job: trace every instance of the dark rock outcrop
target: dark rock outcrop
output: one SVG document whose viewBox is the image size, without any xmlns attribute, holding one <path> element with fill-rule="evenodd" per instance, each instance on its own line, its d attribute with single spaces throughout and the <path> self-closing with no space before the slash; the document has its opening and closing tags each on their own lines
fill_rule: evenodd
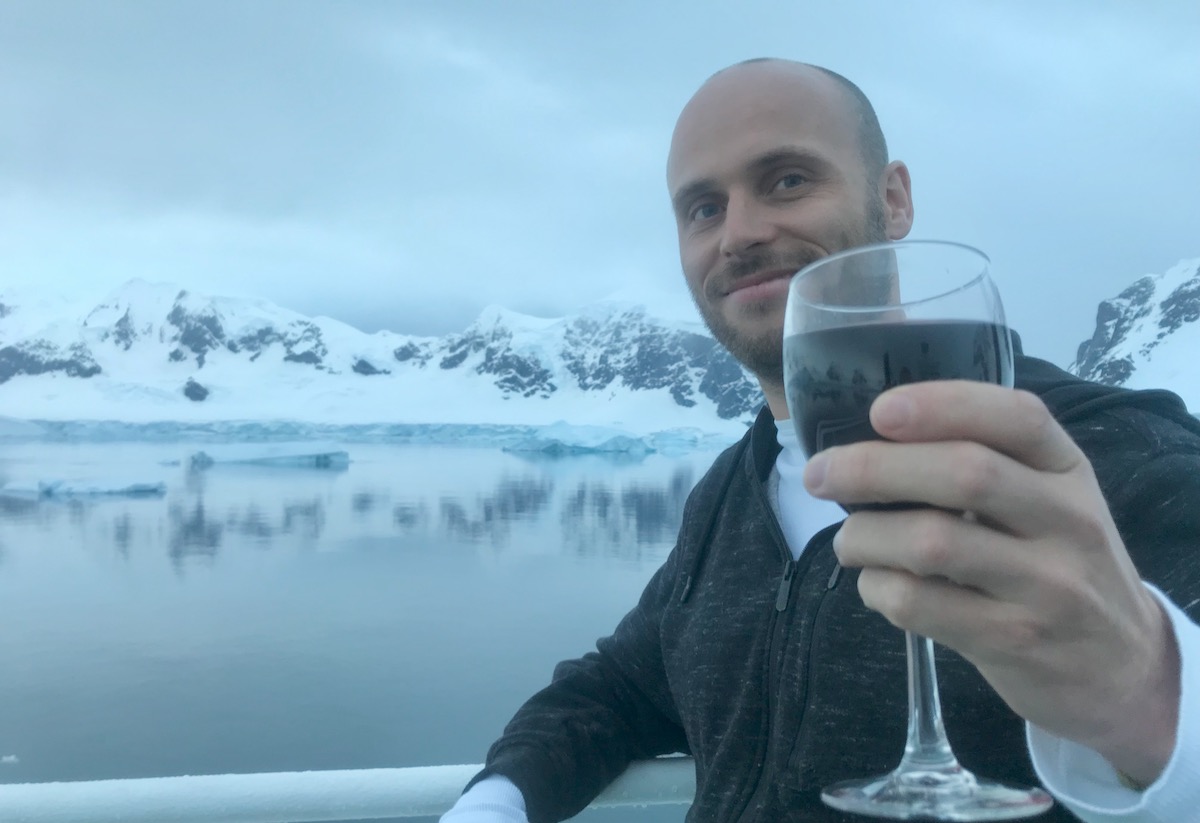
<svg viewBox="0 0 1200 823">
<path fill-rule="evenodd" d="M 366 376 L 383 375 L 391 374 L 389 370 L 382 370 L 377 368 L 364 358 L 358 358 L 353 365 L 352 369 L 355 373 Z"/>
<path fill-rule="evenodd" d="M 196 402 L 203 402 L 209 395 L 209 390 L 192 378 L 189 378 L 183 389 L 184 395 L 189 399 Z"/>
<path fill-rule="evenodd" d="M 35 375 L 53 372 L 60 372 L 70 377 L 89 378 L 102 372 L 100 366 L 96 363 L 87 347 L 80 343 L 74 344 L 64 350 L 45 340 L 35 339 L 17 344 L 0 347 L 0 385 L 18 375 Z"/>
</svg>

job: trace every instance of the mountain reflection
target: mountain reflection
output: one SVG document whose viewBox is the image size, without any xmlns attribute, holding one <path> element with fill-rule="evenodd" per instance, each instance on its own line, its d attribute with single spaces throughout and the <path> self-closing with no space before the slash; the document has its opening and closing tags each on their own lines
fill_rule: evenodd
<svg viewBox="0 0 1200 823">
<path fill-rule="evenodd" d="M 35 499 L 14 496 L 0 495 L 0 518 L 18 520 L 30 517 L 38 508 L 39 502 Z"/>
<path fill-rule="evenodd" d="M 17 494 L 0 495 L 0 523 L 10 560 L 19 547 L 62 541 L 62 545 L 87 546 L 98 541 L 121 560 L 133 563 L 165 555 L 178 574 L 197 564 L 212 566 L 223 553 L 272 549 L 286 552 L 355 550 L 357 546 L 435 547 L 457 543 L 484 544 L 501 551 L 628 559 L 658 557 L 674 540 L 699 461 L 688 457 L 621 466 L 571 458 L 522 465 L 499 453 L 450 453 L 429 480 L 407 469 L 408 452 L 380 450 L 360 477 L 349 468 L 350 486 L 325 474 L 250 470 L 224 473 L 185 471 L 166 477 L 167 495 L 150 499 L 97 495 L 57 500 Z M 96 445 L 96 466 L 113 463 L 114 449 Z M 428 460 L 427 453 L 410 459 Z"/>
<path fill-rule="evenodd" d="M 665 486 L 648 485 L 644 482 L 633 483 L 615 491 L 607 484 L 588 481 L 580 483 L 568 496 L 560 517 L 565 546 L 578 555 L 614 557 L 622 559 L 641 559 L 646 548 L 652 545 L 672 542 L 682 521 L 683 508 L 692 485 L 692 472 L 681 467 L 673 473 Z"/>
<path fill-rule="evenodd" d="M 354 494 L 351 500 L 351 509 L 356 515 L 363 516 L 369 515 L 377 509 L 384 501 L 384 496 L 371 492 L 359 492 Z"/>
<path fill-rule="evenodd" d="M 428 513 L 426 505 L 422 502 L 417 504 L 399 503 L 393 506 L 393 523 L 400 532 L 411 532 L 426 526 L 428 519 Z"/>
<path fill-rule="evenodd" d="M 250 504 L 244 513 L 240 514 L 232 513 L 226 524 L 237 534 L 268 543 L 278 531 L 269 522 L 265 511 L 256 504 Z"/>
<path fill-rule="evenodd" d="M 493 543 L 504 543 L 512 522 L 521 519 L 533 519 L 545 508 L 550 499 L 553 488 L 551 481 L 527 478 L 517 479 L 503 479 L 498 485 L 495 492 L 490 495 L 477 499 L 470 511 L 460 499 L 443 497 L 440 504 L 441 522 L 448 535 L 455 538 L 476 541 L 486 539 Z"/>
<path fill-rule="evenodd" d="M 311 539 L 315 539 L 320 537 L 324 528 L 326 519 L 324 504 L 319 499 L 307 502 L 296 502 L 287 504 L 284 508 L 282 527 L 282 533 Z"/>
<path fill-rule="evenodd" d="M 208 515 L 204 503 L 200 501 L 188 511 L 183 506 L 173 505 L 169 510 L 170 533 L 168 554 L 177 569 L 189 558 L 199 558 L 211 560 L 216 556 L 222 541 L 224 527 L 222 523 Z"/>
<path fill-rule="evenodd" d="M 123 558 L 128 559 L 129 555 L 129 550 L 133 537 L 133 522 L 131 517 L 127 512 L 116 519 L 114 524 L 113 531 L 114 542 L 118 552 Z"/>
</svg>

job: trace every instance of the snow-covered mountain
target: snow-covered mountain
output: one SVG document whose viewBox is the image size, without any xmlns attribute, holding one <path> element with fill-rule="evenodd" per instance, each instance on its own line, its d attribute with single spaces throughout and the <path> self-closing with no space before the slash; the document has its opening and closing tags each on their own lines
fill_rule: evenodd
<svg viewBox="0 0 1200 823">
<path fill-rule="evenodd" d="M 740 431 L 763 400 L 756 383 L 708 334 L 701 324 L 661 320 L 636 304 L 607 302 L 570 317 L 545 320 L 490 307 L 464 332 L 443 337 L 418 337 L 386 332 L 368 334 L 330 318 L 304 316 L 264 301 L 206 296 L 172 286 L 134 280 L 117 290 L 98 306 L 73 308 L 65 301 L 0 291 L 0 416 L 23 419 L 156 421 L 291 420 L 324 423 L 379 423 L 548 424 L 560 420 L 649 432 L 689 426 L 707 431 Z"/>
<path fill-rule="evenodd" d="M 1181 261 L 1164 274 L 1143 276 L 1115 297 L 1099 304 L 1095 333 L 1080 345 L 1070 370 L 1086 379 L 1132 388 L 1167 388 L 1181 395 L 1193 413 L 1200 412 L 1200 370 L 1197 366 L 1197 357 L 1200 353 L 1200 258 Z"/>
<path fill-rule="evenodd" d="M 633 302 L 604 302 L 570 317 L 543 320 L 492 306 L 462 333 L 427 338 L 386 332 L 368 334 L 328 317 L 307 317 L 265 301 L 206 296 L 173 286 L 132 280 L 96 307 L 41 294 L 0 291 L 0 419 L 112 421 L 143 423 L 170 421 L 195 425 L 231 421 L 293 421 L 318 424 L 437 424 L 546 426 L 561 420 L 641 434 L 684 428 L 733 435 L 742 430 L 763 400 L 755 382 L 710 336 L 700 323 L 665 319 Z M 1194 412 L 1200 410 L 1200 374 L 1193 365 L 1200 348 L 1200 259 L 1183 261 L 1164 274 L 1143 276 L 1115 298 L 1100 303 L 1095 334 L 1081 345 L 1070 370 L 1088 379 L 1136 388 L 1165 387 L 1180 393 Z"/>
</svg>

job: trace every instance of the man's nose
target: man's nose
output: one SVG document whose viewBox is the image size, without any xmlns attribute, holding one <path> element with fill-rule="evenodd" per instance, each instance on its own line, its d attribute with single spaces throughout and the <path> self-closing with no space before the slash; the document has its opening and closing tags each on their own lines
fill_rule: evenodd
<svg viewBox="0 0 1200 823">
<path fill-rule="evenodd" d="M 727 203 L 723 222 L 720 249 L 722 254 L 730 256 L 740 255 L 758 245 L 769 243 L 775 236 L 777 228 L 764 207 L 751 197 L 743 195 L 731 195 Z"/>
</svg>

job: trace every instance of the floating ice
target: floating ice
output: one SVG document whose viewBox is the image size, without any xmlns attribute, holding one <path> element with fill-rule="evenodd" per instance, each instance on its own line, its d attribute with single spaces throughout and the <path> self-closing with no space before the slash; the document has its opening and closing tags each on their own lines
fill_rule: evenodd
<svg viewBox="0 0 1200 823">
<path fill-rule="evenodd" d="M 504 451 L 513 452 L 535 453 L 548 456 L 569 456 L 589 454 L 618 454 L 624 456 L 644 456 L 657 450 L 646 438 L 634 436 L 618 430 L 592 426 L 575 426 L 563 422 L 559 422 L 543 428 L 535 434 L 505 447 Z"/>
<path fill-rule="evenodd" d="M 68 498 L 110 496 L 133 497 L 158 497 L 166 494 L 166 484 L 161 482 L 107 483 L 100 481 L 93 481 L 51 480 L 53 481 L 38 481 L 33 485 L 26 483 L 9 483 L 0 489 L 0 493 L 17 494 L 42 498 Z"/>
<path fill-rule="evenodd" d="M 192 469 L 205 469 L 218 464 L 235 465 L 248 465 L 287 468 L 310 468 L 343 470 L 348 467 L 350 460 L 348 452 L 330 445 L 306 443 L 283 443 L 215 445 L 190 455 L 185 464 Z"/>
<path fill-rule="evenodd" d="M 14 754 L 0 756 L 0 765 L 15 765 L 19 763 L 19 758 Z"/>
<path fill-rule="evenodd" d="M 736 441 L 737 434 L 714 433 L 695 428 L 676 428 L 655 433 L 649 437 L 649 441 L 656 451 L 673 456 L 701 450 L 717 450 L 725 448 Z"/>
</svg>

